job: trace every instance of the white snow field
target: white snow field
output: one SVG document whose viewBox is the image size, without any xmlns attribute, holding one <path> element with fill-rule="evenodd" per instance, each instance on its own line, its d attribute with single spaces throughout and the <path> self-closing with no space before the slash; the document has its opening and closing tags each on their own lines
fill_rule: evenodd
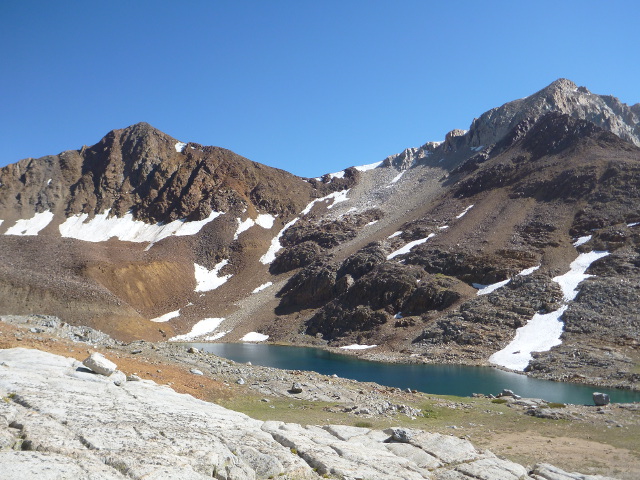
<svg viewBox="0 0 640 480">
<path fill-rule="evenodd" d="M 40 213 L 36 213 L 31 219 L 23 219 L 17 220 L 15 224 L 6 230 L 5 235 L 30 236 L 35 236 L 51 222 L 54 216 L 53 212 L 45 211 Z"/>
<path fill-rule="evenodd" d="M 61 236 L 91 242 L 98 242 L 107 241 L 114 236 L 123 241 L 155 243 L 169 236 L 185 236 L 197 234 L 203 226 L 224 213 L 212 211 L 206 219 L 189 222 L 181 219 L 168 223 L 148 224 L 139 220 L 134 220 L 132 214 L 128 213 L 121 217 L 109 217 L 110 210 L 106 210 L 103 214 L 96 214 L 94 218 L 88 221 L 88 214 L 78 214 L 68 217 L 66 221 L 59 226 Z"/>
<path fill-rule="evenodd" d="M 230 262 L 226 259 L 215 265 L 213 269 L 209 270 L 207 268 L 194 263 L 195 277 L 197 284 L 194 292 L 205 292 L 213 290 L 221 286 L 233 276 L 230 274 L 219 276 L 220 270 Z"/>
<path fill-rule="evenodd" d="M 175 147 L 176 152 L 180 153 L 183 151 L 187 144 L 182 142 L 177 142 L 174 147 Z"/>
<path fill-rule="evenodd" d="M 161 316 L 155 318 L 149 320 L 157 323 L 161 323 L 166 322 L 170 320 L 179 316 L 180 316 L 180 309 L 178 309 L 178 310 L 170 312 L 167 313 Z"/>
<path fill-rule="evenodd" d="M 214 332 L 218 327 L 224 320 L 224 318 L 205 318 L 194 325 L 189 333 L 181 335 L 176 336 L 169 339 L 169 341 L 180 342 L 184 342 L 193 340 L 201 336 Z"/>
<path fill-rule="evenodd" d="M 592 251 L 580 254 L 571 264 L 569 271 L 563 275 L 555 277 L 552 279 L 559 284 L 564 294 L 565 301 L 572 301 L 576 296 L 578 292 L 577 288 L 580 282 L 594 275 L 585 274 L 586 271 L 593 262 L 610 254 L 606 251 Z"/>
<path fill-rule="evenodd" d="M 564 325 L 560 318 L 567 308 L 570 301 L 574 300 L 578 292 L 578 284 L 592 275 L 584 274 L 591 264 L 598 259 L 608 255 L 607 251 L 593 251 L 580 254 L 570 265 L 570 270 L 563 275 L 552 278 L 561 286 L 564 297 L 564 305 L 558 310 L 545 314 L 535 314 L 532 319 L 528 321 L 526 325 L 516 330 L 515 338 L 503 349 L 491 355 L 488 362 L 514 370 L 523 371 L 532 359 L 531 352 L 540 352 L 549 351 L 552 347 L 562 343 L 561 337 Z"/>
<path fill-rule="evenodd" d="M 410 252 L 410 250 L 416 246 L 426 242 L 426 241 L 435 236 L 435 234 L 431 232 L 427 237 L 410 242 L 401 248 L 393 252 L 387 256 L 388 260 L 395 258 L 397 256 L 405 254 Z"/>
<path fill-rule="evenodd" d="M 267 335 L 261 334 L 257 332 L 250 332 L 241 338 L 241 341 L 246 342 L 261 342 L 266 340 L 270 337 Z"/>
<path fill-rule="evenodd" d="M 340 349 L 349 350 L 362 350 L 377 347 L 377 345 L 367 345 L 351 344 L 353 345 L 349 345 L 340 347 Z"/>
</svg>

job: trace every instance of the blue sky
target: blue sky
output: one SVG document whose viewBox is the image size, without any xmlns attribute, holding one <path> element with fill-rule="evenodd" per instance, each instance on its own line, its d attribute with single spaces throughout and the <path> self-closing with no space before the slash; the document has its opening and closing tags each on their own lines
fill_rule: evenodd
<svg viewBox="0 0 640 480">
<path fill-rule="evenodd" d="M 26 157 L 38 157 L 97 143 L 108 131 L 144 121 L 180 140 L 228 148 L 252 160 L 308 177 L 381 160 L 408 147 L 443 139 L 448 130 L 468 127 L 474 117 L 493 107 L 537 91 L 562 76 L 601 94 L 613 94 L 629 105 L 639 102 L 640 40 L 637 29 L 640 7 L 637 1 L 496 1 L 492 2 L 404 0 L 387 1 L 369 0 L 148 1 L 144 0 L 111 2 L 9 0 L 0 2 L 0 92 L 0 167 Z"/>
</svg>

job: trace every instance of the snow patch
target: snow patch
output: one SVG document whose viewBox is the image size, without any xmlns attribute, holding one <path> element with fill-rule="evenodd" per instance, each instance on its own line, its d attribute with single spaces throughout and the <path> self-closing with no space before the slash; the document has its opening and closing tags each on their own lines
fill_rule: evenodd
<svg viewBox="0 0 640 480">
<path fill-rule="evenodd" d="M 523 276 L 527 276 L 538 270 L 540 267 L 540 265 L 532 267 L 523 270 L 519 273 L 516 275 Z"/>
<path fill-rule="evenodd" d="M 456 216 L 457 219 L 459 219 L 466 215 L 471 208 L 473 208 L 474 205 L 472 204 L 473 205 L 469 205 L 463 212 Z"/>
<path fill-rule="evenodd" d="M 10 227 L 5 233 L 5 235 L 30 236 L 35 236 L 51 222 L 54 216 L 52 212 L 48 210 L 40 213 L 36 213 L 31 219 L 21 219 L 16 222 L 14 226 Z"/>
<path fill-rule="evenodd" d="M 402 234 L 404 232 L 402 231 L 397 231 L 387 237 L 388 239 L 393 238 L 398 236 Z"/>
<path fill-rule="evenodd" d="M 391 184 L 394 184 L 398 182 L 406 172 L 406 170 L 404 170 L 397 175 L 390 181 L 390 185 L 387 186 L 391 186 Z"/>
<path fill-rule="evenodd" d="M 556 311 L 544 314 L 535 314 L 526 325 L 517 329 L 515 338 L 503 349 L 493 354 L 489 359 L 491 363 L 515 370 L 523 371 L 532 359 L 531 352 L 540 352 L 547 351 L 553 347 L 562 343 L 560 338 L 563 331 L 564 324 L 560 319 L 568 307 L 568 303 L 575 299 L 578 292 L 577 287 L 584 279 L 593 276 L 584 273 L 593 262 L 610 254 L 605 251 L 593 251 L 586 253 L 582 253 L 571 263 L 569 271 L 563 275 L 552 278 L 559 284 L 564 294 L 564 305 Z"/>
<path fill-rule="evenodd" d="M 274 284 L 271 282 L 266 282 L 253 290 L 252 293 L 257 293 L 263 290 L 264 290 Z"/>
<path fill-rule="evenodd" d="M 68 217 L 66 221 L 59 226 L 60 236 L 91 242 L 99 242 L 106 241 L 113 237 L 117 237 L 120 241 L 143 242 L 155 243 L 170 236 L 185 236 L 197 234 L 205 226 L 223 213 L 212 211 L 209 216 L 203 220 L 188 222 L 182 218 L 169 223 L 148 224 L 139 220 L 134 220 L 131 211 L 122 217 L 109 217 L 110 210 L 106 210 L 103 214 L 96 214 L 94 218 L 88 221 L 88 214 L 78 214 Z"/>
<path fill-rule="evenodd" d="M 577 286 L 584 280 L 593 276 L 585 273 L 593 262 L 608 255 L 608 251 L 590 251 L 592 252 L 582 253 L 570 264 L 570 270 L 563 275 L 555 277 L 552 279 L 559 284 L 562 290 L 566 302 L 574 300 L 578 292 Z"/>
<path fill-rule="evenodd" d="M 266 229 L 271 229 L 275 221 L 275 216 L 268 214 L 259 214 L 256 219 L 248 218 L 242 221 L 238 218 L 237 220 L 239 225 L 234 235 L 234 241 L 238 238 L 240 234 L 255 225 L 259 226 Z"/>
<path fill-rule="evenodd" d="M 194 291 L 197 292 L 204 292 L 213 290 L 224 284 L 228 279 L 232 277 L 232 274 L 220 276 L 218 275 L 221 269 L 230 262 L 226 259 L 215 265 L 212 270 L 208 270 L 207 268 L 194 263 L 195 277 L 197 285 Z"/>
<path fill-rule="evenodd" d="M 405 254 L 410 252 L 410 250 L 416 246 L 426 242 L 426 241 L 435 236 L 435 234 L 431 233 L 425 238 L 420 239 L 410 242 L 401 248 L 393 252 L 387 256 L 387 260 L 393 259 L 397 256 Z"/>
<path fill-rule="evenodd" d="M 283 247 L 280 243 L 280 239 L 286 230 L 295 224 L 299 220 L 298 216 L 285 225 L 277 235 L 277 236 L 272 239 L 270 246 L 266 253 L 260 258 L 260 262 L 265 265 L 269 264 L 275 260 L 276 254 Z"/>
<path fill-rule="evenodd" d="M 47 185 L 50 185 L 52 181 L 51 177 L 50 179 L 47 180 Z"/>
<path fill-rule="evenodd" d="M 639 225 L 640 225 L 640 222 L 635 222 L 631 223 L 629 223 L 628 222 L 627 227 L 633 227 Z"/>
<path fill-rule="evenodd" d="M 176 152 L 180 153 L 183 152 L 183 151 L 187 144 L 182 142 L 177 142 L 174 147 L 175 147 Z"/>
<path fill-rule="evenodd" d="M 354 167 L 357 171 L 363 172 L 377 168 L 383 164 L 384 160 L 382 161 L 370 164 L 359 166 Z"/>
<path fill-rule="evenodd" d="M 591 240 L 592 236 L 593 235 L 586 235 L 588 236 L 583 236 L 578 238 L 573 244 L 574 247 L 576 247 L 584 244 Z"/>
<path fill-rule="evenodd" d="M 194 325 L 189 333 L 181 335 L 176 336 L 169 339 L 169 341 L 180 342 L 186 341 L 190 341 L 196 338 L 207 334 L 212 332 L 216 330 L 220 324 L 224 321 L 224 318 L 205 318 Z"/>
<path fill-rule="evenodd" d="M 340 349 L 349 350 L 362 350 L 377 347 L 377 345 L 367 345 L 351 344 L 353 345 L 349 345 L 340 347 Z"/>
<path fill-rule="evenodd" d="M 166 322 L 170 320 L 179 316 L 180 316 L 180 309 L 178 309 L 178 310 L 167 313 L 159 317 L 154 318 L 149 320 L 152 322 L 161 323 Z"/>
<path fill-rule="evenodd" d="M 378 220 L 373 220 L 375 221 L 372 221 L 366 224 L 365 227 L 368 226 L 374 225 L 374 224 L 378 223 Z"/>
<path fill-rule="evenodd" d="M 478 289 L 477 295 L 483 295 L 488 294 L 498 289 L 507 284 L 511 281 L 511 278 L 505 280 L 488 285 L 484 285 L 475 283 L 471 283 L 473 287 Z M 526 276 L 531 274 L 540 268 L 540 265 L 532 267 L 523 270 L 515 276 Z"/>
<path fill-rule="evenodd" d="M 332 193 L 324 197 L 319 198 L 312 201 L 303 209 L 300 215 L 304 215 L 308 214 L 316 203 L 323 202 L 328 202 L 329 200 L 333 200 L 333 203 L 326 208 L 330 209 L 338 203 L 343 202 L 348 200 L 347 194 L 349 191 L 348 189 L 341 191 Z"/>
<path fill-rule="evenodd" d="M 246 342 L 261 342 L 266 340 L 270 337 L 267 335 L 261 334 L 257 332 L 250 332 L 241 338 L 241 341 Z"/>
<path fill-rule="evenodd" d="M 478 289 L 477 295 L 485 295 L 490 293 L 496 290 L 509 283 L 511 280 L 510 278 L 505 280 L 488 285 L 484 285 L 475 283 L 471 283 L 473 287 Z"/>
<path fill-rule="evenodd" d="M 206 341 L 212 341 L 217 340 L 223 337 L 230 332 L 232 331 L 230 330 L 226 331 L 219 332 L 211 336 L 208 336 L 203 339 Z"/>
<path fill-rule="evenodd" d="M 546 314 L 536 314 L 528 321 L 526 325 L 517 329 L 515 337 L 510 344 L 502 350 L 495 353 L 489 358 L 490 363 L 500 365 L 514 370 L 523 371 L 532 359 L 531 352 L 538 351 L 547 351 L 553 347 L 562 343 L 560 339 L 564 325 L 560 318 L 568 307 L 566 305 L 557 310 Z"/>
</svg>

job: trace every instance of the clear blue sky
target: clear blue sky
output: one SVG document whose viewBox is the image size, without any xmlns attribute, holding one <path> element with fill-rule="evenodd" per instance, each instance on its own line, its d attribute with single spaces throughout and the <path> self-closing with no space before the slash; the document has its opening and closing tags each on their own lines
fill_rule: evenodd
<svg viewBox="0 0 640 480">
<path fill-rule="evenodd" d="M 377 161 L 409 147 L 443 139 L 448 130 L 468 127 L 474 117 L 493 107 L 537 91 L 559 77 L 566 77 L 596 93 L 615 95 L 628 104 L 640 103 L 640 1 L 525 1 L 329 0 L 257 0 L 149 1 L 3 0 L 0 4 L 0 167 L 26 157 L 38 157 L 97 143 L 108 131 L 145 121 L 180 140 L 228 148 L 252 160 L 307 177 Z"/>
</svg>

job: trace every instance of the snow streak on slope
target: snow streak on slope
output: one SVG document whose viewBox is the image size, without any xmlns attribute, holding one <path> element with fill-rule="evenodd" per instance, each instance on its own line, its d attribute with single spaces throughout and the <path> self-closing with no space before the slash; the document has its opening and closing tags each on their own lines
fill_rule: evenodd
<svg viewBox="0 0 640 480">
<path fill-rule="evenodd" d="M 198 221 L 188 222 L 184 220 L 176 220 L 167 224 L 160 223 L 156 224 L 150 224 L 134 219 L 132 214 L 128 213 L 123 217 L 109 217 L 110 209 L 101 214 L 97 214 L 93 219 L 87 221 L 88 214 L 79 214 L 68 217 L 66 221 L 59 226 L 61 236 L 91 242 L 98 242 L 107 241 L 114 236 L 123 241 L 155 243 L 169 236 L 184 236 L 197 234 L 202 227 L 223 213 L 214 211 L 205 219 Z"/>
<path fill-rule="evenodd" d="M 260 258 L 260 262 L 265 265 L 269 264 L 275 260 L 277 252 L 282 249 L 282 245 L 280 243 L 280 239 L 286 230 L 295 224 L 300 218 L 300 217 L 296 217 L 285 225 L 277 235 L 277 236 L 272 239 L 271 244 L 267 252 Z M 338 203 L 348 200 L 347 194 L 349 190 L 344 190 L 339 192 L 334 192 L 324 197 L 319 198 L 312 201 L 300 212 L 300 216 L 308 214 L 316 203 L 333 199 L 333 203 L 326 208 L 330 209 Z"/>
<path fill-rule="evenodd" d="M 150 319 L 150 321 L 160 323 L 166 322 L 170 320 L 179 316 L 180 316 L 180 309 L 177 310 L 172 312 L 170 312 L 165 314 L 159 317 L 153 318 L 155 319 Z"/>
<path fill-rule="evenodd" d="M 283 247 L 280 243 L 280 239 L 286 230 L 296 223 L 300 218 L 296 217 L 285 225 L 277 235 L 277 236 L 272 239 L 270 246 L 267 252 L 260 258 L 260 262 L 265 265 L 269 264 L 275 260 L 276 254 Z"/>
<path fill-rule="evenodd" d="M 492 292 L 498 289 L 507 284 L 511 281 L 511 278 L 492 284 L 488 285 L 484 285 L 475 283 L 471 283 L 473 287 L 478 289 L 477 295 L 484 295 Z M 525 269 L 517 274 L 516 276 L 525 276 L 529 275 L 540 268 L 540 265 L 536 266 Z"/>
<path fill-rule="evenodd" d="M 232 274 L 220 276 L 218 275 L 221 269 L 230 262 L 226 259 L 215 265 L 212 270 L 208 270 L 207 268 L 194 263 L 195 277 L 197 285 L 194 291 L 197 292 L 204 292 L 213 290 L 224 284 L 228 279 L 232 277 Z"/>
<path fill-rule="evenodd" d="M 32 236 L 35 236 L 51 222 L 54 216 L 52 212 L 46 210 L 45 212 L 37 213 L 32 218 L 19 220 L 5 232 L 5 235 Z"/>
<path fill-rule="evenodd" d="M 347 194 L 349 191 L 348 189 L 341 191 L 332 193 L 323 197 L 314 200 L 307 205 L 302 211 L 299 215 L 305 215 L 309 213 L 312 209 L 315 204 L 324 201 L 328 202 L 329 200 L 333 199 L 333 203 L 326 208 L 330 209 L 338 203 L 348 200 Z"/>
<path fill-rule="evenodd" d="M 198 337 L 214 332 L 218 327 L 224 320 L 224 318 L 205 318 L 194 325 L 189 333 L 181 335 L 176 336 L 169 339 L 169 341 L 175 341 L 179 342 L 186 341 L 184 342 L 193 340 Z"/>
<path fill-rule="evenodd" d="M 531 320 L 524 326 L 516 330 L 516 336 L 505 348 L 493 354 L 489 359 L 491 363 L 515 370 L 523 371 L 532 359 L 531 352 L 538 351 L 549 351 L 552 347 L 562 343 L 561 337 L 564 325 L 560 318 L 568 307 L 568 303 L 575 299 L 578 292 L 577 287 L 579 283 L 592 276 L 584 273 L 594 261 L 610 253 L 603 251 L 594 251 L 580 254 L 571 264 L 569 271 L 561 276 L 554 277 L 553 280 L 559 284 L 564 294 L 564 305 L 558 310 L 545 314 L 535 314 Z"/>
<path fill-rule="evenodd" d="M 252 293 L 257 293 L 263 290 L 264 290 L 274 284 L 271 282 L 266 282 L 253 290 Z"/>
<path fill-rule="evenodd" d="M 393 252 L 387 256 L 388 260 L 395 258 L 397 256 L 409 253 L 412 248 L 425 242 L 436 235 L 432 233 L 425 238 L 420 239 L 410 242 L 401 248 Z"/>
<path fill-rule="evenodd" d="M 462 218 L 472 207 L 473 209 L 474 204 L 470 205 L 462 212 L 458 215 L 455 217 L 458 219 Z"/>
</svg>

